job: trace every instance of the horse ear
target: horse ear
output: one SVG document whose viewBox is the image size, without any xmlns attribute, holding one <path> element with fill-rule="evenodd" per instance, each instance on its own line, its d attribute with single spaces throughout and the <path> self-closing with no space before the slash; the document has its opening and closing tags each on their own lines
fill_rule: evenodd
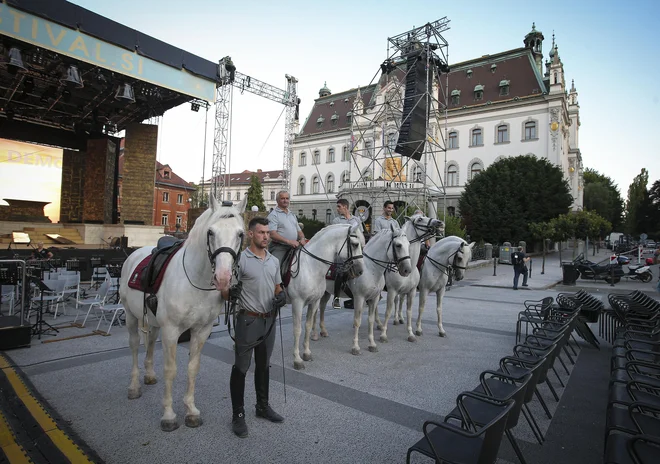
<svg viewBox="0 0 660 464">
<path fill-rule="evenodd" d="M 236 207 L 241 214 L 244 213 L 245 210 L 247 205 L 248 197 L 246 194 L 243 199 Z"/>
<path fill-rule="evenodd" d="M 217 211 L 215 210 L 219 209 L 219 205 L 215 195 L 211 194 L 210 195 L 210 202 L 211 210 L 213 211 Z"/>
<path fill-rule="evenodd" d="M 469 244 L 469 248 L 471 249 L 475 246 L 476 242 L 473 242 Z"/>
<path fill-rule="evenodd" d="M 410 217 L 406 216 L 404 216 L 404 221 L 410 221 Z"/>
</svg>

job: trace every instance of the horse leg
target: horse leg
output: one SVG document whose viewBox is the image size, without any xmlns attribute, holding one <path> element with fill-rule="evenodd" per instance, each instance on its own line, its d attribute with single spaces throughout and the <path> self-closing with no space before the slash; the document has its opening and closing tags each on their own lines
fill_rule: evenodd
<svg viewBox="0 0 660 464">
<path fill-rule="evenodd" d="M 179 335 L 178 331 L 173 328 L 169 328 L 163 331 L 162 343 L 164 359 L 164 379 L 165 383 L 163 401 L 164 412 L 160 422 L 161 430 L 169 432 L 177 429 L 179 425 L 177 422 L 176 415 L 172 407 L 172 390 L 173 382 L 177 372 L 176 359 L 177 342 Z"/>
<path fill-rule="evenodd" d="M 134 316 L 130 310 L 125 310 L 126 318 L 126 324 L 129 335 L 129 344 L 132 356 L 132 361 L 131 380 L 128 391 L 128 399 L 137 399 L 142 395 L 139 379 L 138 349 L 140 344 L 140 338 L 138 328 L 138 318 Z"/>
<path fill-rule="evenodd" d="M 418 316 L 416 324 L 416 329 L 415 333 L 418 337 L 423 335 L 422 326 L 422 316 L 425 309 L 426 300 L 428 295 L 428 289 L 424 288 L 420 288 L 419 295 L 419 299 Z"/>
<path fill-rule="evenodd" d="M 184 403 L 186 407 L 185 425 L 192 428 L 201 426 L 203 422 L 199 411 L 196 407 L 194 401 L 194 396 L 196 380 L 199 371 L 201 354 L 202 349 L 211 332 L 213 326 L 211 324 L 201 329 L 191 330 L 190 349 L 188 367 L 188 375 L 187 390 L 184 396 Z"/>
<path fill-rule="evenodd" d="M 320 302 L 319 310 L 320 314 L 320 321 L 319 325 L 320 331 L 320 337 L 328 337 L 329 335 L 324 322 L 325 310 L 327 303 L 331 295 L 326 292 L 322 298 Z"/>
<path fill-rule="evenodd" d="M 399 325 L 404 323 L 403 316 L 403 296 L 400 295 L 399 297 L 398 306 L 398 313 L 397 313 Z"/>
<path fill-rule="evenodd" d="M 444 279 L 442 280 L 440 289 L 436 293 L 436 308 L 438 321 L 437 325 L 440 337 L 445 337 L 446 333 L 443 327 L 442 322 L 442 303 L 446 288 Z"/>
<path fill-rule="evenodd" d="M 360 328 L 362 312 L 364 304 L 364 298 L 360 295 L 361 296 L 354 295 L 354 333 L 353 346 L 351 350 L 351 354 L 356 355 L 360 355 L 359 336 L 359 328 Z"/>
<path fill-rule="evenodd" d="M 310 336 L 312 328 L 312 325 L 314 321 L 318 307 L 318 302 L 308 305 L 307 317 L 305 327 L 305 336 L 303 346 L 303 354 L 302 359 L 305 361 L 312 361 L 312 356 L 310 346 Z"/>
<path fill-rule="evenodd" d="M 155 344 L 160 332 L 160 327 L 150 327 L 147 335 L 145 338 L 147 347 L 145 360 L 144 364 L 145 368 L 145 372 L 144 381 L 145 385 L 152 385 L 158 383 L 154 369 L 154 358 Z"/>
<path fill-rule="evenodd" d="M 292 303 L 293 334 L 294 348 L 293 354 L 294 360 L 294 368 L 298 370 L 305 368 L 304 364 L 299 352 L 299 343 L 301 331 L 302 307 L 302 302 L 298 300 L 293 300 Z"/>
<path fill-rule="evenodd" d="M 396 295 L 394 291 L 388 291 L 387 296 L 387 304 L 384 323 L 382 331 L 380 338 L 381 343 L 388 343 L 387 332 L 387 328 L 388 322 L 393 310 L 394 306 L 394 302 Z"/>
<path fill-rule="evenodd" d="M 406 311 L 407 329 L 408 333 L 408 342 L 416 342 L 417 340 L 412 330 L 412 308 L 414 300 L 414 296 L 416 291 L 417 290 L 413 288 L 406 296 L 406 302 L 407 306 Z M 401 298 L 403 299 L 403 295 Z"/>
<path fill-rule="evenodd" d="M 312 325 L 310 339 L 313 341 L 318 341 L 319 337 L 317 331 L 317 325 L 316 314 L 314 314 L 314 317 L 312 321 Z"/>
<path fill-rule="evenodd" d="M 398 293 L 395 297 L 394 302 L 394 310 L 393 325 L 398 325 L 400 316 L 401 307 L 398 303 L 402 303 L 402 299 Z"/>
<path fill-rule="evenodd" d="M 383 326 L 379 317 L 378 310 L 378 304 L 381 298 L 380 294 L 376 299 L 375 302 L 376 307 L 375 312 L 375 320 L 376 326 L 379 330 L 383 331 Z M 389 296 L 389 291 L 388 294 Z"/>
<path fill-rule="evenodd" d="M 368 350 L 371 352 L 378 352 L 378 348 L 375 342 L 374 337 L 374 324 L 375 316 L 374 316 L 377 312 L 377 303 L 373 300 L 369 302 L 368 315 L 368 337 L 369 343 Z"/>
</svg>

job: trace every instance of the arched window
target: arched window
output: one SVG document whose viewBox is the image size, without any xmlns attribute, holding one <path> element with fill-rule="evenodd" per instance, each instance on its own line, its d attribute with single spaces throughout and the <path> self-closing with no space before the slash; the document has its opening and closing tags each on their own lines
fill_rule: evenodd
<svg viewBox="0 0 660 464">
<path fill-rule="evenodd" d="M 471 132 L 471 146 L 483 146 L 483 133 L 481 128 L 473 128 Z"/>
<path fill-rule="evenodd" d="M 306 154 L 305 152 L 301 152 L 299 156 L 299 166 L 305 166 L 306 164 Z"/>
<path fill-rule="evenodd" d="M 343 146 L 342 149 L 342 157 L 341 161 L 349 161 L 349 151 L 347 146 Z"/>
<path fill-rule="evenodd" d="M 312 194 L 316 194 L 319 193 L 319 177 L 315 175 L 314 175 L 312 179 Z"/>
<path fill-rule="evenodd" d="M 474 161 L 470 166 L 470 180 L 474 179 L 475 176 L 479 174 L 483 171 L 483 164 L 478 161 Z"/>
<path fill-rule="evenodd" d="M 327 209 L 326 212 L 326 216 L 325 220 L 326 224 L 330 224 L 332 220 L 332 213 L 331 209 Z"/>
<path fill-rule="evenodd" d="M 422 167 L 417 164 L 413 164 L 412 175 L 412 181 L 415 182 L 423 182 L 423 172 Z"/>
<path fill-rule="evenodd" d="M 326 178 L 326 192 L 329 193 L 334 193 L 334 176 L 331 172 Z"/>
<path fill-rule="evenodd" d="M 317 211 L 318 210 L 314 209 L 312 211 L 312 220 L 317 220 Z"/>
<path fill-rule="evenodd" d="M 320 152 L 319 150 L 315 150 L 313 154 L 313 159 L 312 164 L 316 165 L 320 164 Z"/>
<path fill-rule="evenodd" d="M 365 144 L 365 151 L 364 155 L 370 158 L 373 158 L 374 154 L 373 146 L 373 142 L 371 141 L 366 141 Z"/>
<path fill-rule="evenodd" d="M 326 162 L 329 163 L 334 163 L 335 161 L 335 152 L 334 148 L 329 148 L 327 153 L 327 157 Z"/>
<path fill-rule="evenodd" d="M 275 196 L 276 192 L 273 190 L 271 190 L 270 195 L 270 200 L 275 200 Z"/>
<path fill-rule="evenodd" d="M 452 163 L 453 164 L 448 165 L 447 169 L 447 173 L 446 186 L 458 186 L 458 167 L 457 165 Z"/>
<path fill-rule="evenodd" d="M 389 153 L 393 153 L 396 147 L 397 138 L 397 134 L 395 133 L 389 133 L 387 136 L 387 146 Z"/>
<path fill-rule="evenodd" d="M 455 215 L 455 207 L 447 207 L 447 212 L 448 216 L 454 217 Z"/>
<path fill-rule="evenodd" d="M 505 143 L 509 141 L 509 138 L 508 125 L 504 124 L 497 126 L 497 143 Z"/>
<path fill-rule="evenodd" d="M 305 179 L 304 177 L 300 177 L 298 183 L 298 193 L 299 195 L 303 195 L 306 193 L 305 190 L 306 185 L 305 184 Z"/>
<path fill-rule="evenodd" d="M 350 173 L 347 171 L 343 171 L 341 177 L 340 181 L 342 186 L 350 182 Z"/>
<path fill-rule="evenodd" d="M 454 131 L 453 131 L 449 133 L 448 138 L 448 148 L 451 149 L 455 149 L 459 148 L 458 141 L 458 132 Z"/>
<path fill-rule="evenodd" d="M 534 121 L 529 121 L 524 123 L 524 140 L 533 140 L 537 139 L 536 122 Z"/>
</svg>

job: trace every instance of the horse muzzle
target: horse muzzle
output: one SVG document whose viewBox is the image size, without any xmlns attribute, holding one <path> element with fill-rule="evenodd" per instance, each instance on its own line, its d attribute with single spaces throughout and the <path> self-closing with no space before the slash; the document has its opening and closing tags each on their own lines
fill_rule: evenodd
<svg viewBox="0 0 660 464">
<path fill-rule="evenodd" d="M 231 282 L 232 274 L 228 271 L 215 271 L 213 278 L 213 284 L 218 291 L 225 291 L 229 289 Z"/>
</svg>

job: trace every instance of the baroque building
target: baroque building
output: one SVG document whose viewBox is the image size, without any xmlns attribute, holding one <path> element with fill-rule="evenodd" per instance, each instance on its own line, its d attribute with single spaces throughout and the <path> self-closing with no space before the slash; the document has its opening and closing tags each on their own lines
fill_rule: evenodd
<svg viewBox="0 0 660 464">
<path fill-rule="evenodd" d="M 446 119 L 443 111 L 431 111 L 429 126 L 433 139 L 442 140 L 443 150 L 435 151 L 425 162 L 393 156 L 398 136 L 396 123 L 386 117 L 379 117 L 378 109 L 391 102 L 395 112 L 400 110 L 403 95 L 392 95 L 402 91 L 402 72 L 386 75 L 384 71 L 376 84 L 332 94 L 327 85 L 323 86 L 308 117 L 294 141 L 291 182 L 292 211 L 329 223 L 334 215 L 336 198 L 344 197 L 350 200 L 368 225 L 373 217 L 380 214 L 383 200 L 397 196 L 401 207 L 414 192 L 426 191 L 424 199 L 431 202 L 428 215 L 458 214 L 458 200 L 467 182 L 501 157 L 527 155 L 545 158 L 562 169 L 574 200 L 572 210 L 580 210 L 583 205 L 582 159 L 579 147 L 579 113 L 578 94 L 574 84 L 568 87 L 563 64 L 554 40 L 545 63 L 542 49 L 544 36 L 534 25 L 524 38 L 522 47 L 451 65 L 447 85 L 433 81 L 432 93 L 447 103 Z M 374 163 L 369 156 L 374 152 L 386 155 L 382 163 Z M 441 91 L 446 86 L 446 100 Z M 382 195 L 389 190 L 389 197 Z"/>
<path fill-rule="evenodd" d="M 276 197 L 277 192 L 283 189 L 283 170 L 263 171 L 259 168 L 256 172 L 248 170 L 238 173 L 225 174 L 225 178 L 224 197 L 217 200 L 229 200 L 235 203 L 239 202 L 247 195 L 252 175 L 256 175 L 258 177 L 262 187 L 264 204 L 268 212 L 277 206 Z M 207 196 L 212 189 L 215 178 L 204 181 L 203 190 Z M 245 209 L 249 209 L 254 205 L 247 205 Z"/>
</svg>

